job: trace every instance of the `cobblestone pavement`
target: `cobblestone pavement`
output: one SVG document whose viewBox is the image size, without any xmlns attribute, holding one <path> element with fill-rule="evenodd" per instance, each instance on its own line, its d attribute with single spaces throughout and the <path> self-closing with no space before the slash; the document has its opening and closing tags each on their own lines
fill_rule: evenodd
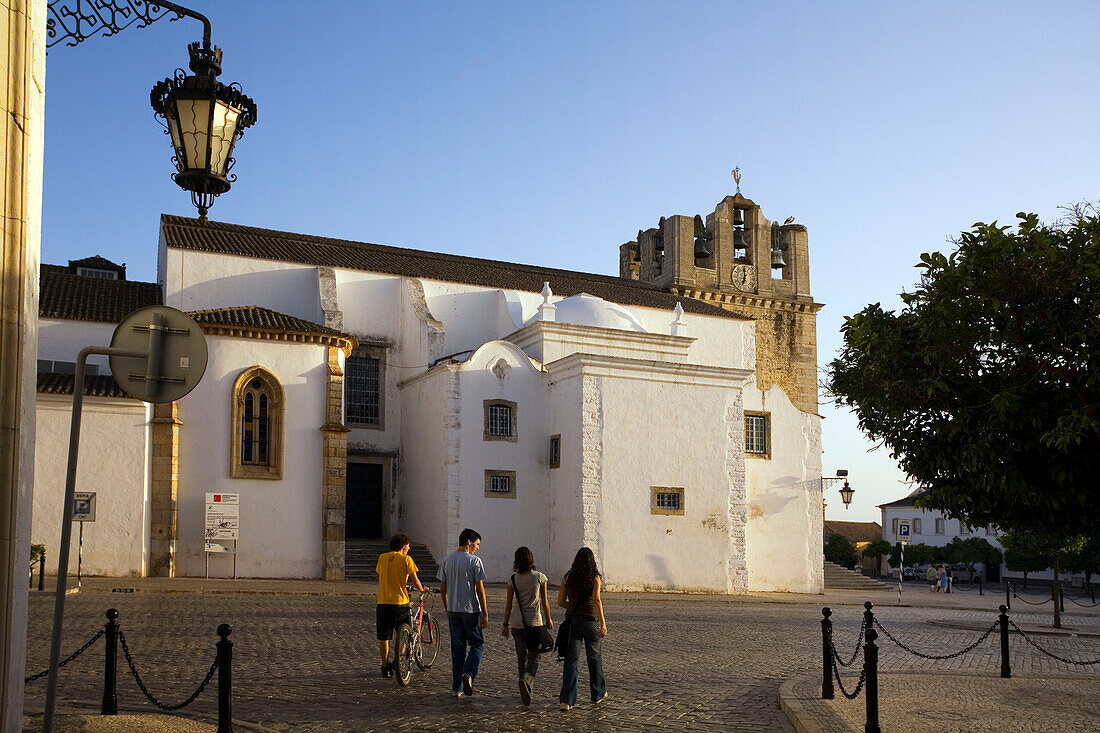
<svg viewBox="0 0 1100 733">
<path fill-rule="evenodd" d="M 812 601 L 788 603 L 723 597 L 631 594 L 608 594 L 605 601 L 610 633 L 603 647 L 610 699 L 597 707 L 585 702 L 566 714 L 556 709 L 561 666 L 544 656 L 531 708 L 521 706 L 516 685 L 512 641 L 498 635 L 504 588 L 490 589 L 491 619 L 485 659 L 472 699 L 449 697 L 449 655 L 445 637 L 434 669 L 415 674 L 410 688 L 379 678 L 372 596 L 211 593 L 80 593 L 67 600 L 63 655 L 103 626 L 105 608 L 115 606 L 141 676 L 155 696 L 173 703 L 191 694 L 213 660 L 218 623 L 234 626 L 234 717 L 280 731 L 441 730 L 598 730 L 794 731 L 776 702 L 782 680 L 814 674 L 820 665 L 820 605 Z M 880 606 L 879 621 L 915 649 L 940 654 L 967 646 L 980 632 L 934 626 L 929 621 L 967 621 L 984 626 L 996 617 L 992 611 L 960 608 Z M 1000 668 L 996 636 L 967 656 L 943 662 L 922 661 L 882 639 L 881 669 L 886 673 L 914 671 L 994 676 Z M 1034 690 L 1049 676 L 1096 682 L 1100 670 L 1052 660 L 1013 638 L 1014 690 Z M 60 704 L 68 708 L 97 707 L 101 694 L 102 642 L 61 672 Z M 33 594 L 30 603 L 28 673 L 47 665 L 52 595 Z M 1100 637 L 1043 637 L 1039 643 L 1057 654 L 1076 659 L 1100 657 Z M 854 648 L 862 608 L 834 607 L 836 647 L 846 659 Z M 118 694 L 120 710 L 152 712 L 119 658 Z M 185 713 L 211 721 L 217 712 L 213 685 Z M 42 709 L 45 680 L 27 685 L 27 710 Z M 1027 627 L 1049 622 L 1049 615 L 1016 613 L 1014 620 Z M 1001 729 L 1021 730 L 1011 710 L 1002 706 Z M 1074 617 L 1074 623 L 1100 628 L 1100 616 Z M 952 710 L 950 685 L 939 698 Z M 588 674 L 581 665 L 582 701 Z M 1100 717 L 1093 717 L 1091 729 L 1100 728 Z"/>
</svg>

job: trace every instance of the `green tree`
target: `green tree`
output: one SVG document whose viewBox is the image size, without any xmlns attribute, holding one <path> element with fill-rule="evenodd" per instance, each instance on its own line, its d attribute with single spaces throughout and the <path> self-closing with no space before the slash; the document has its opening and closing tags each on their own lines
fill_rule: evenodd
<svg viewBox="0 0 1100 733">
<path fill-rule="evenodd" d="M 887 540 L 880 538 L 876 538 L 870 542 L 861 552 L 863 557 L 872 558 L 876 561 L 875 566 L 875 576 L 879 576 L 879 570 L 881 566 L 881 558 L 885 555 L 891 554 L 893 547 Z"/>
<path fill-rule="evenodd" d="M 987 568 L 991 566 L 999 566 L 1003 560 L 1003 553 L 984 538 L 976 537 L 970 537 L 964 540 L 957 538 L 952 542 L 952 561 L 966 563 L 972 567 L 976 563 L 983 563 Z"/>
<path fill-rule="evenodd" d="M 1094 535 L 1089 538 L 1083 540 L 1078 547 L 1068 552 L 1063 563 L 1067 571 L 1074 572 L 1082 572 L 1085 576 L 1085 585 L 1086 589 L 1090 588 L 1092 575 L 1100 573 L 1100 536 Z"/>
<path fill-rule="evenodd" d="M 829 535 L 825 542 L 824 551 L 824 555 L 826 560 L 851 568 L 855 565 L 857 557 L 853 543 L 846 537 L 840 534 L 834 533 Z"/>
<path fill-rule="evenodd" d="M 905 548 L 904 555 L 905 565 L 910 566 L 933 562 L 933 548 L 923 543 L 909 545 Z M 892 566 L 896 566 L 900 565 L 901 545 L 897 543 L 891 553 L 889 561 Z"/>
<path fill-rule="evenodd" d="M 1024 573 L 1024 585 L 1026 589 L 1027 573 L 1041 571 L 1051 567 L 1054 572 L 1054 581 L 1051 586 L 1051 593 L 1054 600 L 1054 627 L 1060 628 L 1060 610 L 1055 591 L 1060 574 L 1062 558 L 1070 556 L 1079 551 L 1084 542 L 1082 535 L 1067 540 L 1061 532 L 1049 533 L 1024 530 L 1012 530 L 998 537 L 999 542 L 1005 547 L 1004 561 L 1008 569 Z"/>
<path fill-rule="evenodd" d="M 902 469 L 926 489 L 916 505 L 941 510 L 974 526 L 993 524 L 1006 530 L 1034 530 L 1064 541 L 1091 530 L 1100 493 L 1100 367 L 1100 220 L 1094 207 L 1078 206 L 1064 223 L 1043 226 L 1033 214 L 1019 214 L 1018 228 L 980 223 L 961 235 L 952 254 L 927 253 L 920 256 L 921 279 L 913 293 L 902 293 L 903 308 L 896 313 L 874 303 L 844 321 L 842 350 L 828 368 L 827 384 L 837 404 L 853 408 L 863 432 L 886 445 Z"/>
</svg>

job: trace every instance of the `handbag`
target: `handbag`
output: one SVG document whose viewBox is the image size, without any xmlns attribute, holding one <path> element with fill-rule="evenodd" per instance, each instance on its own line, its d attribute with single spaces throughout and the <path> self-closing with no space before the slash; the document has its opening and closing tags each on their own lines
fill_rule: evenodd
<svg viewBox="0 0 1100 733">
<path fill-rule="evenodd" d="M 564 662 L 571 640 L 571 616 L 566 616 L 564 620 L 559 624 L 557 636 L 554 647 L 557 653 L 557 661 Z"/>
<path fill-rule="evenodd" d="M 524 626 L 526 648 L 530 653 L 541 654 L 552 651 L 555 647 L 555 643 L 546 625 L 538 626 L 529 626 L 526 621 L 526 616 L 521 602 L 515 580 L 514 574 L 511 578 L 516 603 L 519 609 Z"/>
</svg>

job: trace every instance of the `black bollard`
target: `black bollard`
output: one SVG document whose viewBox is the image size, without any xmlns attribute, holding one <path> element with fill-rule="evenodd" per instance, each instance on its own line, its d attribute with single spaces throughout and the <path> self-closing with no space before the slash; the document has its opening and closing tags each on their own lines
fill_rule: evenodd
<svg viewBox="0 0 1100 733">
<path fill-rule="evenodd" d="M 983 581 L 982 576 L 978 575 L 979 594 L 980 596 L 984 596 Z"/>
<path fill-rule="evenodd" d="M 1001 667 L 1001 678 L 1011 678 L 1011 672 L 1009 654 L 1009 619 L 1007 611 L 1010 609 L 1005 604 L 999 607 L 1000 613 L 999 617 L 1000 633 Z"/>
<path fill-rule="evenodd" d="M 822 624 L 822 638 L 823 670 L 821 699 L 834 699 L 831 650 L 832 632 L 831 609 L 825 606 L 822 610 L 823 617 Z"/>
<path fill-rule="evenodd" d="M 1011 610 L 1011 582 L 1006 580 L 1005 583 L 1005 606 Z"/>
<path fill-rule="evenodd" d="M 1090 595 L 1091 599 L 1091 602 L 1095 604 L 1096 602 L 1095 596 L 1095 592 L 1093 584 L 1090 581 L 1089 586 Z"/>
<path fill-rule="evenodd" d="M 879 721 L 878 688 L 878 647 L 876 643 L 877 631 L 869 625 L 865 634 L 866 641 L 864 649 L 865 655 L 864 666 L 866 674 L 865 685 L 866 707 L 866 714 L 865 733 L 881 733 Z M 870 601 L 866 604 L 870 607 Z M 870 614 L 870 609 L 866 612 Z"/>
<path fill-rule="evenodd" d="M 1060 611 L 1064 613 L 1065 609 L 1064 600 L 1065 600 L 1064 587 L 1063 583 L 1059 583 L 1058 586 L 1059 601 Z"/>
<path fill-rule="evenodd" d="M 44 590 L 45 566 L 45 550 L 40 554 L 39 561 L 39 567 L 38 590 L 43 591 Z"/>
<path fill-rule="evenodd" d="M 873 602 L 867 601 L 864 605 L 865 609 L 864 616 L 864 624 L 866 629 L 871 629 L 874 625 Z"/>
<path fill-rule="evenodd" d="M 218 722 L 217 733 L 232 733 L 231 693 L 232 673 L 232 651 L 233 643 L 228 640 L 232 628 L 227 624 L 220 624 L 217 629 L 217 634 L 222 638 L 217 642 L 218 666 Z"/>
<path fill-rule="evenodd" d="M 119 614 L 116 609 L 112 608 L 106 611 L 107 622 L 104 627 L 105 631 L 104 677 L 101 715 L 117 715 L 116 679 L 117 663 L 117 645 L 119 625 L 117 621 Z"/>
</svg>

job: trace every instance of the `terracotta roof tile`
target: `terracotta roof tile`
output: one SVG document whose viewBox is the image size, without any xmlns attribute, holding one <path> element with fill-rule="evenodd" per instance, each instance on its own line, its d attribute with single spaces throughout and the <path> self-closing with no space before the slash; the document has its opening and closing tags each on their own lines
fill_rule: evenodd
<svg viewBox="0 0 1100 733">
<path fill-rule="evenodd" d="M 124 280 L 113 280 L 70 274 L 68 268 L 51 265 L 42 265 L 40 272 L 40 292 L 39 317 L 60 319 L 117 323 L 132 311 L 148 306 L 162 304 L 162 293 L 159 284 Z"/>
<path fill-rule="evenodd" d="M 858 522 L 825 520 L 824 525 L 826 537 L 832 534 L 839 534 L 855 542 L 866 542 L 882 538 L 882 527 L 876 522 Z"/>
<path fill-rule="evenodd" d="M 84 383 L 84 396 L 123 398 L 131 398 L 118 385 L 110 374 L 106 375 L 86 375 Z M 75 378 L 74 374 L 64 374 L 45 372 L 38 372 L 37 377 L 37 392 L 47 394 L 72 395 L 74 386 Z"/>
<path fill-rule="evenodd" d="M 258 306 L 243 306 L 237 307 L 192 311 L 187 314 L 201 324 L 205 324 L 298 333 L 317 333 L 344 336 L 340 331 L 306 320 L 291 316 Z"/>
<path fill-rule="evenodd" d="M 202 223 L 197 219 L 162 214 L 161 222 L 165 240 L 171 247 L 306 264 L 359 270 L 539 293 L 547 281 L 556 295 L 569 296 L 584 292 L 621 304 L 671 309 L 680 301 L 685 311 L 709 315 L 746 319 L 750 318 L 694 299 L 675 295 L 656 286 L 613 276 L 586 273 L 307 235 L 215 222 Z"/>
</svg>

